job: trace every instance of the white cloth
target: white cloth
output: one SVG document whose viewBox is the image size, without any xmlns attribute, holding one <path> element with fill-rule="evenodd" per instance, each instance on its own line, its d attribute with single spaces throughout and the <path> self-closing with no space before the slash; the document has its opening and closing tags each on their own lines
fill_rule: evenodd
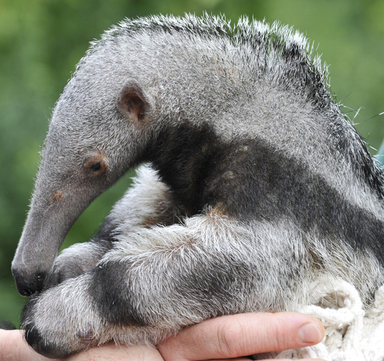
<svg viewBox="0 0 384 361">
<path fill-rule="evenodd" d="M 311 305 L 303 307 L 300 312 L 312 315 L 321 320 L 325 328 L 325 337 L 322 343 L 315 346 L 286 351 L 279 354 L 276 359 L 320 358 L 330 361 L 384 361 L 384 285 L 376 291 L 375 300 L 371 308 L 365 311 L 358 293 L 354 286 L 344 281 L 339 281 L 335 283 L 325 282 L 317 286 L 314 291 Z"/>
</svg>

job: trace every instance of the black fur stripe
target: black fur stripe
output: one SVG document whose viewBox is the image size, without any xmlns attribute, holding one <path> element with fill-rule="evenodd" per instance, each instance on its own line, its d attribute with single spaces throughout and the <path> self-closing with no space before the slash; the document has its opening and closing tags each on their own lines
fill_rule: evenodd
<svg viewBox="0 0 384 361">
<path fill-rule="evenodd" d="M 157 141 L 153 141 L 147 153 L 147 160 L 151 160 L 165 183 L 169 185 L 177 201 L 187 210 L 186 215 L 201 213 L 206 205 L 219 206 L 229 215 L 242 220 L 264 220 L 271 221 L 284 217 L 291 217 L 303 231 L 310 232 L 314 230 L 325 239 L 346 242 L 356 250 L 372 250 L 384 265 L 384 224 L 371 213 L 350 203 L 320 176 L 311 172 L 307 165 L 297 159 L 286 155 L 267 142 L 261 139 L 235 140 L 229 143 L 222 142 L 208 125 L 194 126 L 185 122 L 176 127 L 163 130 Z"/>
<path fill-rule="evenodd" d="M 127 283 L 130 278 L 126 276 L 129 271 L 130 265 L 125 262 L 115 262 L 109 261 L 98 266 L 93 270 L 92 279 L 89 285 L 89 293 L 94 300 L 95 304 L 98 308 L 99 314 L 105 321 L 118 326 L 146 326 L 144 319 L 133 306 L 134 293 L 130 291 L 130 285 Z"/>
<path fill-rule="evenodd" d="M 204 199 L 207 204 L 224 204 L 228 214 L 243 220 L 257 219 L 271 221 L 283 217 L 291 217 L 303 231 L 308 232 L 316 230 L 319 235 L 329 240 L 348 242 L 354 250 L 372 250 L 384 265 L 384 224 L 368 211 L 350 203 L 320 176 L 311 172 L 305 164 L 294 158 L 289 157 L 262 140 L 255 139 L 232 143 L 216 161 L 216 165 L 207 182 Z"/>
<path fill-rule="evenodd" d="M 158 171 L 161 178 L 164 182 L 170 186 L 172 193 L 178 204 L 185 209 L 186 215 L 192 215 L 200 212 L 204 206 L 205 202 L 202 198 L 206 184 L 205 181 L 214 168 L 217 153 L 221 151 L 223 147 L 211 127 L 207 124 L 195 126 L 186 121 L 180 123 L 178 126 L 166 128 L 156 135 L 145 155 L 145 160 L 152 162 L 154 166 Z"/>
</svg>

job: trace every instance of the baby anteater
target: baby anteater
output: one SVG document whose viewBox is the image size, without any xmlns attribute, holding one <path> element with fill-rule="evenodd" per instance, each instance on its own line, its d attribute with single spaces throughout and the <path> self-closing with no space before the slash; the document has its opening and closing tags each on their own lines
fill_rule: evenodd
<svg viewBox="0 0 384 361">
<path fill-rule="evenodd" d="M 128 344 L 155 343 L 189 325 L 217 316 L 244 312 L 294 310 L 310 302 L 310 295 L 319 280 L 344 280 L 354 285 L 367 306 L 371 302 L 374 292 L 384 281 L 384 241 L 383 176 L 369 154 L 360 136 L 333 100 L 327 88 L 327 72 L 304 37 L 290 28 L 242 19 L 233 27 L 222 17 L 188 15 L 182 18 L 159 16 L 125 21 L 105 33 L 100 40 L 93 43 L 58 100 L 52 116 L 27 220 L 12 266 L 19 293 L 34 296 L 22 313 L 26 339 L 35 350 L 48 357 L 62 357 L 111 340 Z M 72 225 L 88 205 L 130 169 L 139 165 L 137 177 L 133 186 L 115 206 L 96 237 L 88 242 L 72 246 L 57 257 L 59 248 Z"/>
</svg>

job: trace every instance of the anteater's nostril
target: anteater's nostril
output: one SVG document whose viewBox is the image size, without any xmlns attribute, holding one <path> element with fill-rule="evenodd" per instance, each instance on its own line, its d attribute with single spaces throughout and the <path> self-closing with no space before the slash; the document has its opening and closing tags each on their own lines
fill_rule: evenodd
<svg viewBox="0 0 384 361">
<path fill-rule="evenodd" d="M 28 282 L 23 278 L 14 274 L 15 281 L 17 289 L 20 295 L 25 297 L 30 296 L 37 291 L 34 286 Z"/>
<path fill-rule="evenodd" d="M 44 272 L 39 272 L 33 275 L 28 276 L 24 276 L 17 270 L 13 268 L 12 273 L 13 273 L 18 292 L 23 296 L 27 297 L 32 295 L 37 292 L 41 291 L 43 289 L 44 283 L 46 276 Z"/>
</svg>

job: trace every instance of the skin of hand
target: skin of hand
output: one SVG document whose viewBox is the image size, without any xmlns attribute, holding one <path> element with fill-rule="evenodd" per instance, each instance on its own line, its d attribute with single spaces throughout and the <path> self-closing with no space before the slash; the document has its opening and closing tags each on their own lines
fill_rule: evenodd
<svg viewBox="0 0 384 361">
<path fill-rule="evenodd" d="M 311 316 L 297 313 L 283 312 L 281 313 L 263 313 L 241 314 L 229 316 L 224 316 L 208 320 L 185 329 L 175 336 L 169 338 L 158 345 L 157 349 L 146 346 L 117 346 L 113 343 L 94 348 L 67 358 L 66 361 L 118 361 L 122 360 L 139 361 L 190 361 L 215 360 L 230 360 L 234 361 L 247 360 L 247 355 L 267 352 L 280 351 L 313 345 L 321 342 L 324 336 L 324 329 L 320 321 Z M 0 330 L 0 360 L 13 361 L 47 361 L 51 360 L 34 352 L 23 339 L 23 332 L 18 330 L 10 331 Z M 301 361 L 315 361 L 315 359 L 310 359 Z"/>
</svg>

